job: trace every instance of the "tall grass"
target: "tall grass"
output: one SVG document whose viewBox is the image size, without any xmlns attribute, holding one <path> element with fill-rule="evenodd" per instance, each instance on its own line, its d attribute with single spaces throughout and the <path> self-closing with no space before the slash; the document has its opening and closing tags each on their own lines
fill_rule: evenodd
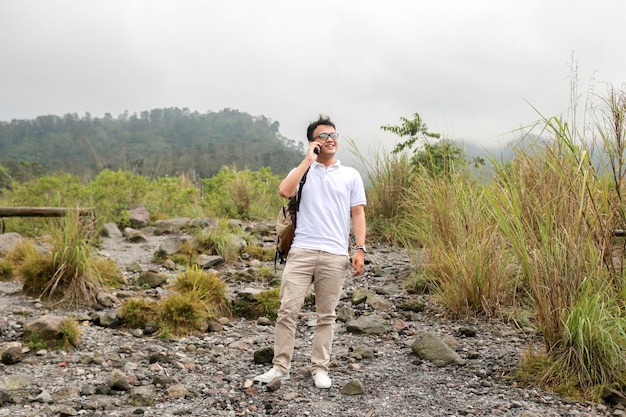
<svg viewBox="0 0 626 417">
<path fill-rule="evenodd" d="M 380 237 L 384 240 L 393 243 L 398 243 L 400 238 L 405 232 L 398 227 L 400 219 L 403 215 L 402 206 L 407 198 L 406 190 L 410 189 L 413 178 L 413 170 L 409 156 L 405 153 L 390 153 L 382 149 L 367 156 L 363 155 L 359 150 L 354 141 L 348 140 L 349 149 L 358 158 L 364 169 L 367 177 L 367 202 L 366 211 L 368 222 L 368 234 Z"/>
<path fill-rule="evenodd" d="M 551 140 L 518 151 L 515 159 L 509 164 L 497 164 L 493 192 L 489 194 L 491 211 L 509 243 L 523 274 L 525 288 L 533 301 L 547 354 L 554 359 L 554 365 L 542 378 L 543 382 L 576 378 L 578 388 L 584 391 L 596 386 L 623 383 L 626 367 L 623 348 L 626 344 L 626 323 L 620 308 L 623 291 L 622 256 L 616 258 L 615 253 L 623 253 L 623 245 L 616 247 L 612 231 L 623 222 L 619 195 L 621 187 L 619 170 L 613 170 L 612 182 L 606 175 L 606 159 L 592 159 L 593 138 L 584 138 L 576 144 L 571 128 L 560 120 L 543 118 L 541 134 Z M 617 147 L 608 147 L 607 132 L 602 130 L 603 146 L 597 147 L 608 153 L 613 161 L 608 166 L 623 166 Z"/>
<path fill-rule="evenodd" d="M 488 201 L 485 197 L 483 187 L 476 183 L 467 172 L 458 172 L 449 176 L 434 177 L 424 170 L 415 176 L 404 205 L 400 228 L 404 231 L 403 238 L 406 246 L 412 248 L 412 242 L 420 242 L 424 252 L 424 271 L 438 300 L 456 315 L 478 315 L 492 317 L 499 315 L 502 307 L 515 303 L 517 269 L 503 246 L 503 240 L 493 220 L 488 214 Z"/>
<path fill-rule="evenodd" d="M 98 292 L 104 289 L 122 281 L 121 274 L 113 261 L 103 259 L 95 256 L 95 240 L 97 233 L 92 224 L 86 223 L 81 219 L 77 210 L 70 210 L 65 217 L 50 222 L 50 252 L 26 251 L 17 269 L 19 275 L 23 281 L 23 287 L 26 294 L 38 297 L 63 307 L 74 307 L 93 303 Z"/>
<path fill-rule="evenodd" d="M 534 143 L 529 137 L 517 147 L 514 159 L 504 162 L 492 159 L 494 170 L 491 177 L 478 179 L 470 171 L 458 170 L 445 177 L 418 171 L 404 177 L 397 161 L 384 155 L 367 168 L 371 184 L 368 213 L 376 213 L 374 220 L 413 253 L 420 252 L 423 263 L 416 266 L 436 297 L 452 314 L 497 317 L 503 308 L 529 309 L 542 334 L 546 364 L 536 376 L 536 382 L 552 386 L 569 387 L 589 395 L 606 385 L 624 386 L 626 371 L 626 329 L 623 308 L 626 303 L 625 244 L 613 234 L 616 229 L 626 229 L 626 210 L 623 205 L 626 183 L 626 95 L 611 90 L 594 128 L 581 134 L 560 119 L 541 117 L 533 129 L 539 132 Z M 526 361 L 537 361 L 538 356 L 528 355 Z"/>
</svg>

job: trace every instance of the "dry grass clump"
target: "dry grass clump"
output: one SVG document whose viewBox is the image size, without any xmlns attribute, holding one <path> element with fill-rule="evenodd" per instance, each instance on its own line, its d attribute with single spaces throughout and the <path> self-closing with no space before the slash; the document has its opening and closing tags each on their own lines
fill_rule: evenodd
<svg viewBox="0 0 626 417">
<path fill-rule="evenodd" d="M 245 250 L 248 255 L 254 259 L 257 259 L 262 262 L 266 262 L 273 261 L 275 257 L 276 251 L 275 247 L 265 247 L 257 245 L 248 245 Z"/>
<path fill-rule="evenodd" d="M 168 296 L 163 300 L 159 304 L 157 313 L 159 318 L 159 325 L 161 329 L 161 336 L 168 338 L 170 334 L 174 336 L 183 336 L 207 330 L 208 319 L 212 316 L 197 293 L 192 291 L 184 293 L 174 293 Z"/>
<path fill-rule="evenodd" d="M 158 301 L 146 298 L 129 298 L 124 301 L 119 311 L 122 322 L 127 326 L 133 328 L 144 328 L 149 324 L 157 324 L 159 319 L 158 316 Z"/>
<path fill-rule="evenodd" d="M 204 270 L 195 266 L 191 266 L 184 272 L 178 274 L 172 288 L 178 292 L 184 294 L 194 294 L 193 298 L 197 299 L 202 307 L 206 310 L 207 318 L 230 316 L 230 311 L 226 294 L 226 283 L 216 274 L 212 272 Z"/>
<path fill-rule="evenodd" d="M 180 272 L 171 288 L 172 293 L 163 299 L 158 301 L 144 298 L 129 299 L 124 302 L 120 310 L 123 323 L 127 326 L 134 328 L 144 328 L 149 324 L 157 324 L 161 337 L 182 336 L 204 331 L 207 329 L 209 320 L 230 315 L 229 301 L 226 297 L 226 283 L 215 274 L 196 267 L 190 267 L 184 272 Z"/>
<path fill-rule="evenodd" d="M 72 212 L 60 220 L 51 221 L 49 239 L 50 251 L 40 251 L 27 244 L 22 250 L 17 250 L 14 258 L 18 260 L 17 273 L 23 284 L 23 290 L 28 295 L 36 297 L 63 307 L 74 307 L 94 302 L 96 294 L 104 288 L 122 282 L 123 278 L 115 263 L 98 257 L 95 250 L 95 234 L 91 227 L 82 222 L 77 212 Z"/>
</svg>

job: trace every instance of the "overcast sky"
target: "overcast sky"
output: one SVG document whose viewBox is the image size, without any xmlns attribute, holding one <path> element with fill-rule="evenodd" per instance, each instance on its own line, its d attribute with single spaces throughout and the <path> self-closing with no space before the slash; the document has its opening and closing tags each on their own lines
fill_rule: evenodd
<svg viewBox="0 0 626 417">
<path fill-rule="evenodd" d="M 539 118 L 534 107 L 545 116 L 568 116 L 573 75 L 577 76 L 582 109 L 589 94 L 604 96 L 608 85 L 623 90 L 626 79 L 626 0 L 615 0 L 227 0 L 0 0 L 0 121 L 74 113 L 96 117 L 168 107 L 188 108 L 202 113 L 229 108 L 279 121 L 282 135 L 304 141 L 306 125 L 320 113 L 329 115 L 336 122 L 338 131 L 368 149 L 373 143 L 390 143 L 396 139 L 379 126 L 400 124 L 400 118 L 419 113 L 432 131 L 454 139 L 488 146 L 502 141 L 503 135 Z"/>
</svg>

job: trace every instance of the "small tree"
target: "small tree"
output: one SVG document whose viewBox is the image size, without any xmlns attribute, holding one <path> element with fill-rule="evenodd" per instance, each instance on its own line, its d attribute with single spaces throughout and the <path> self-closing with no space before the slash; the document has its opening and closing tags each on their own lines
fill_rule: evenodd
<svg viewBox="0 0 626 417">
<path fill-rule="evenodd" d="M 411 164 L 415 169 L 423 169 L 431 176 L 436 177 L 443 175 L 448 175 L 458 166 L 466 166 L 464 150 L 451 141 L 446 139 L 441 140 L 441 133 L 430 132 L 418 113 L 414 113 L 412 120 L 402 117 L 400 119 L 402 123 L 400 126 L 381 126 L 381 129 L 395 134 L 402 138 L 407 137 L 409 138 L 396 145 L 392 153 L 397 153 L 414 148 Z"/>
</svg>

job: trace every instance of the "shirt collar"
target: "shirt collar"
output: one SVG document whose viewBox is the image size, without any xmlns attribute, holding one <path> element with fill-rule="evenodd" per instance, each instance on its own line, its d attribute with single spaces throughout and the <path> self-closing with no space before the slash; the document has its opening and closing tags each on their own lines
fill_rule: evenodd
<svg viewBox="0 0 626 417">
<path fill-rule="evenodd" d="M 336 159 L 334 163 L 333 164 L 329 166 L 329 168 L 333 167 L 337 167 L 341 166 L 340 160 Z M 320 167 L 325 167 L 325 165 L 316 161 L 313 161 L 312 166 L 315 167 L 322 166 Z"/>
</svg>

